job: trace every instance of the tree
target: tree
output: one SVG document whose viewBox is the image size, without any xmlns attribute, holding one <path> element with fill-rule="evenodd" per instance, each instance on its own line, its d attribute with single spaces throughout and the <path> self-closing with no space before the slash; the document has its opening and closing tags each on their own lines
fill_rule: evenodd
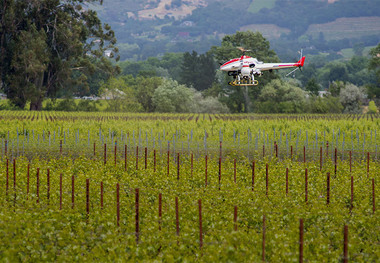
<svg viewBox="0 0 380 263">
<path fill-rule="evenodd" d="M 136 83 L 134 87 L 136 95 L 137 101 L 141 104 L 144 109 L 145 112 L 153 112 L 154 110 L 153 100 L 152 100 L 155 90 L 163 83 L 163 79 L 158 77 L 152 77 L 150 78 L 139 76 L 136 79 Z"/>
<path fill-rule="evenodd" d="M 178 82 L 170 79 L 165 79 L 161 85 L 155 90 L 152 100 L 155 107 L 155 112 L 192 112 L 193 101 L 194 91 L 188 88 L 184 85 L 178 84 Z"/>
<path fill-rule="evenodd" d="M 329 89 L 329 91 L 332 96 L 337 97 L 339 96 L 341 90 L 345 87 L 345 83 L 342 81 L 334 81 L 330 84 Z"/>
<path fill-rule="evenodd" d="M 304 106 L 306 101 L 305 97 L 305 93 L 302 89 L 291 84 L 278 79 L 275 79 L 268 84 L 264 86 L 260 93 L 256 107 L 257 111 L 263 113 L 296 113 L 303 112 Z"/>
<path fill-rule="evenodd" d="M 198 55 L 194 50 L 191 54 L 189 52 L 185 52 L 183 57 L 183 61 L 180 74 L 180 79 L 182 83 L 188 86 L 192 86 L 194 88 L 199 91 L 205 90 L 211 87 L 213 82 L 214 82 L 216 73 L 215 69 L 214 60 L 212 55 L 209 51 L 205 54 Z"/>
<path fill-rule="evenodd" d="M 254 33 L 250 31 L 245 32 L 237 32 L 232 35 L 226 35 L 222 40 L 221 46 L 214 46 L 210 49 L 218 62 L 225 62 L 233 58 L 239 57 L 243 54 L 236 47 L 242 47 L 250 51 L 246 54 L 257 58 L 259 60 L 267 62 L 280 62 L 274 51 L 270 49 L 270 43 L 258 32 Z M 255 101 L 260 93 L 261 88 L 267 84 L 272 80 L 278 78 L 277 74 L 268 72 L 259 78 L 259 85 L 252 88 L 238 87 L 232 87 L 227 85 L 229 78 L 225 73 L 225 79 L 223 83 L 224 92 L 227 97 L 223 99 L 232 112 L 249 112 L 250 104 L 251 101 Z"/>
<path fill-rule="evenodd" d="M 195 106 L 194 108 L 194 112 L 201 113 L 210 113 L 214 114 L 219 113 L 229 113 L 229 110 L 227 106 L 220 102 L 217 98 L 218 97 L 207 96 L 209 97 L 204 97 L 201 92 L 196 92 L 194 95 L 193 102 Z"/>
<path fill-rule="evenodd" d="M 88 81 L 90 75 L 100 68 L 107 70 L 109 74 L 113 74 L 116 67 L 104 66 L 109 61 L 103 58 L 106 50 L 112 51 L 109 56 L 113 57 L 118 52 L 115 47 L 116 39 L 109 25 L 102 25 L 95 12 L 91 10 L 84 10 L 82 5 L 87 2 L 103 2 L 99 0 L 73 0 L 69 1 L 51 0 L 36 1 L 32 0 L 3 0 L 0 4 L 1 17 L 0 22 L 0 54 L 1 85 L 6 93 L 13 103 L 22 108 L 30 101 L 30 110 L 41 110 L 43 98 L 54 97 L 62 90 L 72 90 L 79 87 L 89 91 Z"/>
<path fill-rule="evenodd" d="M 101 87 L 100 91 L 102 95 L 106 100 L 108 104 L 107 111 L 118 112 L 139 112 L 143 110 L 142 106 L 137 100 L 135 96 L 134 91 L 124 80 L 123 78 L 116 78 L 112 77 L 105 83 Z"/>
<path fill-rule="evenodd" d="M 342 104 L 344 108 L 344 112 L 347 113 L 356 113 L 354 114 L 362 113 L 361 105 L 362 99 L 363 99 L 365 94 L 364 93 L 360 88 L 350 83 L 340 90 L 340 101 Z"/>
<path fill-rule="evenodd" d="M 370 70 L 375 72 L 377 81 L 376 85 L 372 85 L 370 88 L 370 91 L 372 95 L 373 93 L 373 97 L 380 97 L 380 44 L 378 44 L 375 48 L 371 49 L 370 54 L 371 57 L 368 68 Z"/>
<path fill-rule="evenodd" d="M 315 78 L 311 78 L 307 83 L 305 89 L 311 93 L 312 95 L 317 96 L 319 95 L 320 86 L 316 80 Z"/>
</svg>

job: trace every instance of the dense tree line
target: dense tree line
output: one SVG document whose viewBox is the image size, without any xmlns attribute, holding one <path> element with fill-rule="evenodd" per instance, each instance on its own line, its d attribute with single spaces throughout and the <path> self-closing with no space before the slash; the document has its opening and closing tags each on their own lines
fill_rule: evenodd
<svg viewBox="0 0 380 263">
<path fill-rule="evenodd" d="M 102 102 L 82 102 L 78 105 L 71 100 L 65 100 L 58 102 L 51 101 L 43 108 L 53 110 L 99 110 L 100 105 L 103 110 L 114 111 L 165 112 L 241 112 L 286 113 L 312 112 L 316 113 L 337 112 L 360 112 L 363 99 L 367 93 L 369 98 L 376 100 L 380 93 L 379 61 L 380 53 L 379 45 L 370 52 L 370 57 L 355 56 L 349 61 L 327 63 L 323 56 L 308 57 L 303 73 L 297 74 L 297 78 L 290 79 L 284 78 L 281 72 L 267 72 L 259 79 L 259 85 L 252 87 L 233 87 L 227 85 L 230 77 L 217 69 L 217 64 L 242 55 L 236 47 L 243 47 L 250 50 L 247 54 L 266 62 L 276 62 L 280 61 L 275 52 L 271 50 L 269 42 L 258 32 L 237 32 L 234 34 L 225 36 L 219 46 L 213 46 L 206 54 L 190 53 L 167 53 L 159 58 L 153 57 L 137 62 L 127 61 L 118 63 L 122 74 L 111 76 L 105 71 L 94 69 L 95 75 L 75 75 L 82 72 L 68 68 L 66 75 L 69 79 L 56 84 L 68 85 L 67 89 L 58 89 L 55 94 L 59 93 L 73 96 L 74 92 L 70 93 L 66 90 L 76 90 L 76 94 L 93 94 L 109 98 Z M 33 59 L 25 60 L 31 65 L 38 67 L 42 75 L 46 75 L 44 65 L 52 62 L 43 56 L 41 49 L 50 50 L 46 41 L 39 40 L 39 35 L 47 34 L 43 30 L 37 31 L 32 23 L 29 31 L 20 33 L 21 37 L 34 33 L 36 37 L 29 45 L 28 54 Z M 20 93 L 33 94 L 34 79 L 29 87 L 12 80 L 19 78 L 25 81 L 34 70 L 26 69 L 27 78 L 17 70 L 8 80 Z M 86 61 L 88 66 L 100 68 L 103 61 L 95 56 L 89 56 L 90 52 L 100 52 L 89 48 L 85 55 L 81 53 L 71 59 L 75 61 Z M 14 105 L 24 107 L 17 102 L 18 97 L 13 97 L 9 87 L 7 91 Z M 83 79 L 89 87 L 80 84 L 75 78 Z M 321 90 L 327 91 L 324 97 L 317 96 Z M 43 98 L 53 94 L 46 92 L 41 98 L 41 110 Z M 108 73 L 114 69 L 108 60 L 105 64 L 110 66 Z M 15 45 L 16 51 L 25 47 Z M 10 65 L 17 60 L 17 55 Z M 10 85 L 3 80 L 3 85 Z M 22 50 L 16 54 L 23 54 Z M 81 44 L 82 48 L 87 44 Z M 32 98 L 29 102 L 34 103 Z"/>
<path fill-rule="evenodd" d="M 94 0 L 73 0 L 69 1 L 49 0 L 38 1 L 28 0 L 2 0 L 0 4 L 0 48 L 1 52 L 0 59 L 1 86 L 12 102 L 22 108 L 30 101 L 30 110 L 40 110 L 45 97 L 55 97 L 62 91 L 66 93 L 76 88 L 83 90 L 89 90 L 89 79 L 93 73 L 101 71 L 106 75 L 114 74 L 115 69 L 108 60 L 104 58 L 104 51 L 109 50 L 112 57 L 116 52 L 115 46 L 116 40 L 114 33 L 108 25 L 103 25 L 94 11 L 84 9 L 83 2 L 103 2 Z"/>
</svg>

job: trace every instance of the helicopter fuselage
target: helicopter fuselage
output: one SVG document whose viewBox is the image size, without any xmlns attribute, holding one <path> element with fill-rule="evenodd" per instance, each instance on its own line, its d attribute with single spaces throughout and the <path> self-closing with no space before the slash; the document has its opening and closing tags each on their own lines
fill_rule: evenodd
<svg viewBox="0 0 380 263">
<path fill-rule="evenodd" d="M 244 55 L 239 58 L 235 58 L 228 61 L 221 65 L 220 70 L 228 72 L 228 76 L 232 76 L 238 80 L 233 82 L 234 85 L 241 85 L 240 79 L 250 80 L 243 85 L 257 85 L 258 82 L 255 80 L 254 76 L 257 75 L 261 76 L 263 71 L 270 71 L 280 69 L 291 68 L 298 67 L 299 68 L 304 66 L 305 57 L 303 57 L 296 63 L 265 63 L 249 56 Z"/>
</svg>

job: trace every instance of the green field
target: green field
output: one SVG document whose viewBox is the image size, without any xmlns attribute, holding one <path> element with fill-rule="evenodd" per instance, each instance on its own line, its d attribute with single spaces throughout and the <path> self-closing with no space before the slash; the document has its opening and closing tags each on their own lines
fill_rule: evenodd
<svg viewBox="0 0 380 263">
<path fill-rule="evenodd" d="M 380 17 L 360 17 L 358 18 L 340 18 L 332 22 L 324 24 L 318 24 L 310 25 L 308 29 L 305 34 L 310 35 L 316 40 L 319 36 L 320 32 L 323 32 L 325 40 L 329 41 L 332 40 L 337 40 L 347 38 L 359 38 L 364 36 L 377 35 L 380 33 Z"/>
<path fill-rule="evenodd" d="M 254 13 L 258 13 L 261 9 L 266 8 L 268 8 L 269 9 L 274 7 L 275 5 L 276 0 L 253 0 L 248 9 L 248 11 Z"/>
<path fill-rule="evenodd" d="M 1 262 L 53 261 L 58 262 L 112 262 L 116 261 L 151 262 L 257 262 L 263 260 L 270 262 L 297 262 L 301 256 L 307 262 L 337 262 L 343 260 L 345 241 L 343 231 L 346 225 L 347 259 L 351 262 L 376 262 L 380 255 L 378 222 L 379 210 L 375 201 L 378 197 L 379 169 L 378 155 L 380 115 L 226 115 L 89 113 L 0 111 L 0 222 Z"/>
<path fill-rule="evenodd" d="M 347 49 L 342 49 L 341 52 L 344 58 L 347 59 L 351 59 L 354 55 L 354 50 L 351 48 Z M 365 47 L 363 51 L 363 56 L 368 56 L 371 49 L 375 48 L 375 46 L 371 46 L 369 47 Z"/>
</svg>

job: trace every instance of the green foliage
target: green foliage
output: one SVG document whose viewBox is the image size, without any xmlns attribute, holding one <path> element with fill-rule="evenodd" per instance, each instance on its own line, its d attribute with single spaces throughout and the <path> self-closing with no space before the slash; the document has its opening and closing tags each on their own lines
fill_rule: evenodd
<svg viewBox="0 0 380 263">
<path fill-rule="evenodd" d="M 127 84 L 123 78 L 111 78 L 101 86 L 101 92 L 102 96 L 107 100 L 108 106 L 107 111 L 116 112 L 139 112 L 143 110 L 143 108 L 136 98 L 135 91 L 131 86 Z"/>
<path fill-rule="evenodd" d="M 368 113 L 371 114 L 376 114 L 378 111 L 378 109 L 374 101 L 370 101 L 369 104 L 368 109 Z"/>
<path fill-rule="evenodd" d="M 137 101 L 141 104 L 145 112 L 154 112 L 154 106 L 153 101 L 152 99 L 156 89 L 163 83 L 163 79 L 158 77 L 150 77 L 150 78 L 139 76 L 135 79 L 135 84 L 133 85 Z"/>
<path fill-rule="evenodd" d="M 380 44 L 378 44 L 377 47 L 373 48 L 370 52 L 371 59 L 370 60 L 369 65 L 369 69 L 373 71 L 375 73 L 377 80 L 377 81 L 376 85 L 372 85 L 370 88 L 371 91 L 369 92 L 375 96 L 380 97 Z"/>
<path fill-rule="evenodd" d="M 83 89 L 85 93 L 89 91 L 88 81 L 90 76 L 97 70 L 108 70 L 107 74 L 113 74 L 115 69 L 103 55 L 106 50 L 112 51 L 110 57 L 114 57 L 117 50 L 114 45 L 117 41 L 109 25 L 102 25 L 95 12 L 91 10 L 83 11 L 83 1 L 77 0 L 61 3 L 57 0 L 35 1 L 13 1 L 7 0 L 2 2 L 0 9 L 8 21 L 0 19 L 1 37 L 0 48 L 1 82 L 8 97 L 16 105 L 22 108 L 30 101 L 30 110 L 41 110 L 43 98 L 54 97 L 63 89 L 67 90 L 75 87 Z M 93 0 L 91 2 L 103 2 Z"/>
<path fill-rule="evenodd" d="M 256 108 L 257 112 L 262 113 L 296 113 L 303 112 L 304 107 L 306 102 L 305 95 L 304 91 L 298 87 L 294 86 L 290 83 L 279 80 L 273 80 L 263 88 L 256 103 Z"/>
<path fill-rule="evenodd" d="M 4 138 L 8 138 L 8 153 L 0 156 L 0 183 L 3 188 L 0 192 L 0 239 L 2 243 L 0 261 L 9 262 L 115 262 L 119 261 L 144 262 L 260 262 L 262 258 L 262 241 L 265 228 L 265 262 L 297 262 L 299 257 L 299 218 L 304 219 L 304 261 L 319 262 L 338 262 L 342 260 L 343 248 L 343 226 L 348 225 L 348 260 L 355 262 L 378 262 L 378 204 L 372 211 L 372 179 L 377 198 L 380 166 L 375 157 L 375 146 L 380 144 L 380 136 L 370 136 L 379 126 L 380 118 L 352 118 L 347 115 L 219 115 L 206 115 L 197 119 L 191 114 L 75 113 L 58 112 L 0 112 L 0 142 L 4 152 Z M 198 199 L 202 205 L 203 247 L 200 247 Z M 331 173 L 329 204 L 327 204 L 326 176 Z M 139 189 L 139 216 L 136 217 L 135 188 Z M 139 223 L 139 243 L 136 242 L 135 218 Z M 162 215 L 158 216 L 159 194 L 162 195 Z M 350 188 L 351 177 L 354 184 L 352 208 Z M 89 179 L 88 211 L 85 179 Z M 274 140 L 279 148 L 277 159 L 273 151 Z M 368 173 L 365 157 L 365 152 L 370 152 Z M 144 152 L 140 149 L 147 146 L 147 162 L 145 167 Z M 308 188 L 305 187 L 305 172 L 308 168 Z M 120 207 L 120 221 L 117 222 L 116 207 Z M 320 146 L 323 150 L 321 168 L 319 160 Z M 169 157 L 167 153 L 167 140 L 171 140 Z M 175 198 L 178 198 L 178 219 L 176 215 Z M 334 161 L 334 147 L 338 150 L 338 159 Z M 306 162 L 303 161 L 303 149 L 306 145 Z M 254 164 L 254 183 L 252 188 L 252 164 Z M 12 161 L 16 153 L 14 178 Z M 119 187 L 119 206 L 117 206 L 117 183 Z M 237 206 L 237 219 L 234 223 L 234 210 Z M 354 149 L 351 159 L 346 150 Z M 219 169 L 219 154 L 222 150 L 221 166 Z M 220 130 L 223 148 L 219 148 Z M 62 185 L 62 209 L 59 203 Z M 349 135 L 353 132 L 357 136 L 350 140 Z M 203 149 L 203 142 L 208 144 L 208 149 Z M 107 151 L 104 163 L 104 143 Z M 179 153 L 180 165 L 175 164 Z M 101 198 L 101 182 L 103 186 L 103 198 Z M 176 221 L 180 232 L 176 235 Z M 206 166 L 208 175 L 205 186 Z M 305 202 L 306 189 L 309 198 Z M 73 194 L 72 177 L 75 185 Z M 62 140 L 62 154 L 59 148 Z M 326 148 L 326 140 L 331 148 Z M 293 150 L 290 158 L 290 145 Z"/>
<path fill-rule="evenodd" d="M 305 110 L 306 111 L 312 113 L 321 113 L 319 114 L 326 113 L 342 113 L 344 108 L 340 101 L 339 97 L 329 96 L 325 96 L 327 97 L 312 97 L 308 98 L 307 103 Z"/>
<path fill-rule="evenodd" d="M 311 78 L 307 83 L 305 88 L 307 92 L 308 91 L 309 91 L 311 95 L 318 96 L 320 88 L 320 86 L 315 78 Z"/>
<path fill-rule="evenodd" d="M 194 108 L 194 112 L 199 113 L 217 114 L 218 113 L 229 113 L 229 110 L 227 106 L 220 101 L 219 101 L 217 97 L 209 96 L 204 97 L 200 92 L 195 92 L 193 99 Z"/>
<path fill-rule="evenodd" d="M 145 77 L 154 77 L 154 76 L 171 78 L 175 80 L 179 81 L 180 79 L 181 66 L 183 62 L 183 53 L 166 53 L 160 58 L 150 57 L 143 61 L 125 61 L 118 63 L 121 69 L 123 75 L 133 75 L 135 78 L 138 75 L 143 75 L 140 73 L 145 72 Z"/>
<path fill-rule="evenodd" d="M 354 85 L 349 83 L 344 87 L 345 88 L 340 90 L 340 96 L 339 94 L 340 101 L 342 104 L 344 108 L 344 112 L 347 113 L 354 113 L 359 114 L 357 113 L 362 113 L 361 103 L 364 98 L 364 91 L 358 87 Z"/>
<path fill-rule="evenodd" d="M 192 112 L 192 106 L 194 91 L 188 88 L 184 85 L 178 84 L 178 82 L 174 80 L 169 79 L 165 79 L 161 85 L 155 90 L 152 99 L 153 103 L 156 112 Z"/>
<path fill-rule="evenodd" d="M 181 83 L 194 88 L 199 91 L 205 90 L 211 87 L 213 82 L 215 81 L 215 75 L 216 73 L 214 60 L 210 52 L 203 54 L 199 55 L 194 50 L 191 54 L 187 52 L 183 54 L 183 62 L 181 67 L 180 80 Z"/>
<path fill-rule="evenodd" d="M 258 32 L 254 33 L 250 31 L 246 32 L 237 32 L 232 35 L 226 35 L 222 41 L 221 46 L 214 46 L 210 49 L 218 62 L 225 62 L 233 58 L 240 57 L 242 52 L 237 49 L 237 47 L 242 47 L 248 50 L 247 55 L 251 55 L 262 61 L 269 62 L 280 62 L 274 51 L 270 49 L 269 42 Z M 266 73 L 259 80 L 259 86 L 245 90 L 241 87 L 232 87 L 225 84 L 231 79 L 225 74 L 223 83 L 223 91 L 228 97 L 224 98 L 224 101 L 228 106 L 232 112 L 249 112 L 250 105 L 250 101 L 255 101 L 260 93 L 260 88 L 264 86 L 272 80 L 279 77 L 274 73 Z"/>
<path fill-rule="evenodd" d="M 346 84 L 342 81 L 333 81 L 330 85 L 328 90 L 332 96 L 337 97 L 339 96 L 341 90 L 344 89 L 345 85 Z"/>
</svg>

